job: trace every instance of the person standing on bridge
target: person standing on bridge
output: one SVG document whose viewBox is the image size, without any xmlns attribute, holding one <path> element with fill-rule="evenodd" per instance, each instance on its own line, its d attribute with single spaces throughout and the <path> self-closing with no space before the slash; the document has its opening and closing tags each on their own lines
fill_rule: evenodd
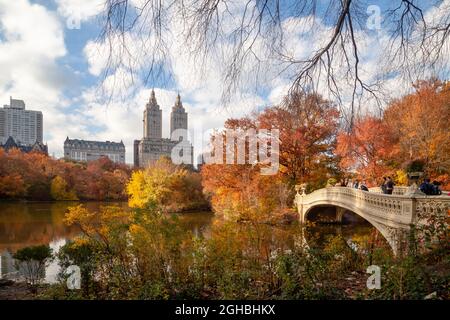
<svg viewBox="0 0 450 320">
<path fill-rule="evenodd" d="M 433 187 L 431 183 L 429 178 L 425 178 L 423 182 L 420 184 L 419 189 L 421 191 L 425 194 L 427 195 L 431 195 L 432 193 L 432 189 Z"/>
<path fill-rule="evenodd" d="M 383 177 L 383 180 L 380 187 L 383 194 L 387 194 L 386 189 L 387 180 L 386 177 Z"/>
<path fill-rule="evenodd" d="M 359 189 L 363 190 L 364 191 L 369 191 L 369 190 L 366 184 L 365 180 L 363 180 L 360 184 Z"/>
<path fill-rule="evenodd" d="M 390 176 L 387 178 L 386 187 L 386 194 L 393 194 L 394 184 L 394 183 L 391 177 Z"/>
<path fill-rule="evenodd" d="M 440 187 L 441 183 L 435 180 L 434 182 L 433 180 L 432 187 L 432 194 L 435 195 L 440 195 L 442 194 L 442 190 L 441 192 Z"/>
</svg>

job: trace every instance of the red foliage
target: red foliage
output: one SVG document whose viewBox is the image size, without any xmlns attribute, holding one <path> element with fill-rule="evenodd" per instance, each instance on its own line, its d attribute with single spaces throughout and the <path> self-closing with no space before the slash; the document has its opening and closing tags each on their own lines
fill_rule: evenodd
<svg viewBox="0 0 450 320">
<path fill-rule="evenodd" d="M 352 132 L 341 131 L 338 135 L 337 142 L 336 154 L 341 158 L 340 162 L 341 168 L 347 171 L 355 171 L 361 175 L 363 179 L 375 180 L 380 177 L 392 172 L 393 168 L 389 167 L 389 161 L 397 151 L 397 147 L 390 129 L 382 120 L 374 117 L 370 116 L 356 120 Z"/>
<path fill-rule="evenodd" d="M 99 159 L 88 163 L 77 163 L 61 160 L 57 160 L 40 153 L 23 153 L 18 150 L 12 150 L 7 153 L 2 149 L 0 149 L 0 198 L 23 198 L 37 200 L 47 200 L 51 199 L 50 190 L 51 180 L 57 176 L 62 177 L 68 185 L 69 189 L 74 191 L 79 199 L 84 200 L 122 200 L 126 199 L 125 186 L 131 174 L 131 170 L 128 166 L 121 164 L 117 164 L 105 157 Z"/>
</svg>

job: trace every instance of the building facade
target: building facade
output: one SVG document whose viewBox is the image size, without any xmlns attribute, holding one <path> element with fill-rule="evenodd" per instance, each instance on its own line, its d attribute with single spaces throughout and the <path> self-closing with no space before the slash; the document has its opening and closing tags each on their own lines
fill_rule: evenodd
<svg viewBox="0 0 450 320">
<path fill-rule="evenodd" d="M 177 148 L 180 158 L 186 159 L 180 163 L 193 164 L 193 148 L 189 141 L 187 136 L 188 122 L 188 116 L 182 104 L 180 95 L 177 96 L 177 99 L 170 115 L 170 128 L 171 138 L 162 138 L 162 111 L 156 100 L 154 90 L 152 90 L 149 101 L 146 105 L 143 116 L 143 139 L 134 141 L 134 166 L 143 167 L 153 163 L 163 157 L 167 157 L 171 158 L 173 149 Z M 175 131 L 178 129 L 185 129 L 183 130 Z"/>
<path fill-rule="evenodd" d="M 43 143 L 36 141 L 34 144 L 30 145 L 24 145 L 16 143 L 16 142 L 13 137 L 10 136 L 4 144 L 0 143 L 0 148 L 2 148 L 7 152 L 12 149 L 17 149 L 21 151 L 26 153 L 33 152 L 39 152 L 48 155 L 48 146 L 43 144 Z"/>
<path fill-rule="evenodd" d="M 43 117 L 42 112 L 39 111 L 25 110 L 25 102 L 22 100 L 13 99 L 10 96 L 10 104 L 3 107 L 0 111 L 0 144 L 5 144 L 9 137 L 12 137 L 17 145 L 28 146 L 33 146 L 36 142 L 41 143 L 43 142 Z"/>
<path fill-rule="evenodd" d="M 76 139 L 70 139 L 67 137 L 64 143 L 64 157 L 67 159 L 77 161 L 91 161 L 96 160 L 102 157 L 108 157 L 112 161 L 116 163 L 125 163 L 125 147 L 122 141 L 120 143 L 107 141 L 106 142 L 96 141 L 92 141 Z"/>
</svg>

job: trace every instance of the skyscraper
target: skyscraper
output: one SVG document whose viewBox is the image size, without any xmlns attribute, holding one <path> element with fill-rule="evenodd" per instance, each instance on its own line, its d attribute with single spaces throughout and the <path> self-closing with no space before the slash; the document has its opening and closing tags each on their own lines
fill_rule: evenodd
<svg viewBox="0 0 450 320">
<path fill-rule="evenodd" d="M 143 139 L 134 141 L 134 162 L 135 166 L 145 166 L 160 159 L 162 156 L 171 157 L 173 148 L 178 145 L 179 150 L 179 154 L 184 154 L 189 160 L 183 163 L 192 165 L 193 151 L 192 145 L 187 141 L 181 146 L 179 146 L 180 140 L 177 136 L 173 141 L 171 138 L 162 138 L 162 111 L 156 100 L 154 91 L 152 89 L 149 100 L 146 104 L 143 117 Z M 187 114 L 182 104 L 180 95 L 178 95 L 170 116 L 170 127 L 171 135 L 177 129 L 183 129 L 187 130 L 188 126 L 188 121 Z"/>
<path fill-rule="evenodd" d="M 176 129 L 182 129 L 187 130 L 188 128 L 188 119 L 187 114 L 182 104 L 180 95 L 178 93 L 177 98 L 175 104 L 172 108 L 170 123 L 170 130 L 171 136 Z"/>
<path fill-rule="evenodd" d="M 153 89 L 149 100 L 144 111 L 144 138 L 155 139 L 162 139 L 162 111 L 157 103 L 154 91 Z"/>
<path fill-rule="evenodd" d="M 5 105 L 0 111 L 0 144 L 5 144 L 9 137 L 12 137 L 17 144 L 27 146 L 34 145 L 36 142 L 41 143 L 43 142 L 43 117 L 42 112 L 39 111 L 25 110 L 25 102 L 22 100 L 12 99 L 11 96 L 9 105 Z"/>
</svg>

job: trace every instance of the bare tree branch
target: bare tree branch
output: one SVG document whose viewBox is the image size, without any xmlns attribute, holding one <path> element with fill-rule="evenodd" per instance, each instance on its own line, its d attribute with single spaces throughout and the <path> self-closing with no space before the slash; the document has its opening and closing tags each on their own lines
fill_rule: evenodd
<svg viewBox="0 0 450 320">
<path fill-rule="evenodd" d="M 384 75 L 377 77 L 370 76 L 364 68 L 364 58 L 362 54 L 367 34 L 372 32 L 366 28 L 368 2 L 364 0 L 331 0 L 327 3 L 310 0 L 287 2 L 279 0 L 246 0 L 239 2 L 228 0 L 142 0 L 139 6 L 132 5 L 139 1 L 119 0 L 106 0 L 104 27 L 101 40 L 109 48 L 109 57 L 104 73 L 105 79 L 121 67 L 146 83 L 153 83 L 162 76 L 171 75 L 171 46 L 173 41 L 180 41 L 200 71 L 211 68 L 210 59 L 214 56 L 224 71 L 222 77 L 223 89 L 222 100 L 225 104 L 230 101 L 230 97 L 243 86 L 243 79 L 254 77 L 256 90 L 266 86 L 267 75 L 288 77 L 291 81 L 290 91 L 327 91 L 341 108 L 347 127 L 352 128 L 355 117 L 360 111 L 360 106 L 370 99 L 381 108 L 383 97 L 381 93 Z M 413 82 L 431 70 L 440 68 L 448 71 L 448 60 L 443 59 L 449 50 L 450 20 L 450 9 L 441 11 L 439 19 L 430 19 L 425 13 L 434 5 L 445 6 L 442 1 L 429 2 L 410 0 L 396 0 L 383 12 L 383 30 L 377 30 L 390 36 L 390 41 L 383 52 L 387 67 L 385 71 L 386 75 L 399 74 Z M 286 36 L 286 32 L 291 32 L 294 25 L 299 38 L 311 44 L 308 56 L 297 56 L 291 52 L 292 46 Z M 180 30 L 173 31 L 174 24 L 181 26 Z"/>
</svg>

